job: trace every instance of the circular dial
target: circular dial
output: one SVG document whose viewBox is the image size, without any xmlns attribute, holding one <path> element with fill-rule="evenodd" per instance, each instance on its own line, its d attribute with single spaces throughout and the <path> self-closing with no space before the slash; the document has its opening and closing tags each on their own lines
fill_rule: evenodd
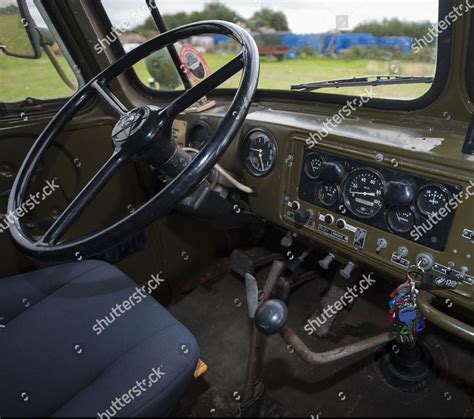
<svg viewBox="0 0 474 419">
<path fill-rule="evenodd" d="M 200 150 L 208 143 L 211 138 L 212 134 L 211 128 L 206 124 L 199 122 L 191 129 L 188 139 L 188 146 L 196 149 Z"/>
<path fill-rule="evenodd" d="M 304 166 L 304 171 L 307 176 L 312 180 L 316 180 L 319 178 L 324 160 L 319 154 L 315 153 L 311 153 L 306 156 Z"/>
<path fill-rule="evenodd" d="M 351 213 L 361 218 L 373 218 L 377 216 L 384 207 L 383 195 L 384 193 L 385 181 L 381 174 L 372 169 L 366 169 L 362 168 L 354 171 L 349 174 L 345 182 L 344 189 L 344 197 L 345 203 Z"/>
<path fill-rule="evenodd" d="M 391 231 L 398 234 L 405 234 L 411 231 L 414 226 L 416 222 L 416 218 L 415 214 L 413 210 L 409 208 L 402 208 L 400 209 L 392 209 L 388 211 L 387 216 L 387 223 Z"/>
<path fill-rule="evenodd" d="M 419 193 L 417 200 L 417 206 L 421 213 L 427 217 L 431 216 L 438 213 L 442 208 L 446 206 L 451 198 L 451 193 L 442 186 L 438 185 L 429 185 L 422 188 Z"/>
<path fill-rule="evenodd" d="M 340 192 L 338 186 L 334 184 L 329 184 L 323 183 L 319 186 L 317 195 L 319 200 L 323 205 L 327 207 L 331 207 L 335 205 L 339 202 L 340 196 Z"/>
<path fill-rule="evenodd" d="M 276 162 L 277 152 L 277 146 L 275 141 L 271 135 L 264 131 L 260 130 L 254 130 L 245 138 L 243 146 L 243 159 L 245 166 L 250 173 L 255 176 L 263 176 L 271 172 Z"/>
</svg>

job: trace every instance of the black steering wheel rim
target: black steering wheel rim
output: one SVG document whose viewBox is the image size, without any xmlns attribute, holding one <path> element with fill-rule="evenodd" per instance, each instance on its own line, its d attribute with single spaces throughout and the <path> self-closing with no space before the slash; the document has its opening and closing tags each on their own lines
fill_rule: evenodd
<svg viewBox="0 0 474 419">
<path fill-rule="evenodd" d="M 253 96 L 257 88 L 259 75 L 259 59 L 258 48 L 249 33 L 233 23 L 221 21 L 205 21 L 191 24 L 168 31 L 148 41 L 122 57 L 83 86 L 63 107 L 51 121 L 33 145 L 21 167 L 13 185 L 8 202 L 8 214 L 13 213 L 24 203 L 30 182 L 47 150 L 64 126 L 93 95 L 98 94 L 121 116 L 121 120 L 135 118 L 137 108 L 128 112 L 108 88 L 108 83 L 151 53 L 173 44 L 179 40 L 203 34 L 223 34 L 233 38 L 242 46 L 241 53 L 223 67 L 197 85 L 186 91 L 164 108 L 147 107 L 154 119 L 149 124 L 140 147 L 133 145 L 127 148 L 114 139 L 114 154 L 100 171 L 102 178 L 95 183 L 96 177 L 83 189 L 76 199 L 87 189 L 88 199 L 91 192 L 97 194 L 124 163 L 133 160 L 142 160 L 151 147 L 156 151 L 153 135 L 159 136 L 175 117 L 197 100 L 210 92 L 242 69 L 242 77 L 231 106 L 211 140 L 186 168 L 161 191 L 140 208 L 114 224 L 101 230 L 64 242 L 59 242 L 64 225 L 71 226 L 86 207 L 75 213 L 76 208 L 69 209 L 76 202 L 75 199 L 57 220 L 56 231 L 48 232 L 39 240 L 32 237 L 23 228 L 21 218 L 17 216 L 9 227 L 12 238 L 24 253 L 42 260 L 72 260 L 78 257 L 87 258 L 96 256 L 143 229 L 166 214 L 196 186 L 203 180 L 222 156 L 240 129 L 249 111 Z M 92 201 L 81 199 L 80 204 L 87 206 Z"/>
</svg>

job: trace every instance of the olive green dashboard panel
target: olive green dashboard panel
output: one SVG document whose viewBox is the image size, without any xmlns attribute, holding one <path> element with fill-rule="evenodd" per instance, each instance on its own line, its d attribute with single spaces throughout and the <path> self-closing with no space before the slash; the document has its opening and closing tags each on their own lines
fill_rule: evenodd
<svg viewBox="0 0 474 419">
<path fill-rule="evenodd" d="M 407 266 L 415 264 L 419 255 L 429 254 L 435 263 L 433 272 L 443 275 L 448 271 L 461 275 L 465 281 L 452 290 L 434 291 L 437 295 L 451 299 L 474 311 L 474 294 L 469 282 L 474 282 L 474 240 L 474 223 L 472 215 L 474 211 L 474 157 L 463 155 L 461 151 L 467 125 L 460 122 L 410 116 L 383 119 L 375 113 L 346 119 L 326 136 L 321 135 L 323 121 L 334 113 L 329 109 L 326 114 L 320 108 L 317 115 L 287 106 L 281 110 L 273 106 L 257 105 L 253 107 L 238 138 L 236 138 L 220 163 L 241 178 L 254 192 L 249 199 L 250 207 L 257 215 L 325 248 L 343 262 L 349 260 L 401 280 L 405 279 Z M 315 153 L 331 163 L 340 162 L 344 169 L 340 181 L 333 183 L 336 187 L 319 191 L 322 181 L 314 178 L 314 189 L 302 190 L 302 179 L 306 176 L 305 165 L 308 153 Z M 197 123 L 215 129 L 225 112 L 225 106 L 199 114 L 187 114 L 184 118 L 187 122 L 188 134 Z M 390 186 L 404 184 L 403 180 L 408 180 L 411 190 L 402 189 L 400 201 L 383 198 Z M 256 130 L 261 132 L 260 140 L 252 142 L 251 136 Z M 370 218 L 373 211 L 377 212 L 379 223 Z M 330 166 L 330 175 L 340 176 Z M 265 144 L 270 140 L 275 141 L 275 147 Z M 254 173 L 261 166 L 263 174 Z M 318 193 L 325 199 L 319 200 Z"/>
</svg>

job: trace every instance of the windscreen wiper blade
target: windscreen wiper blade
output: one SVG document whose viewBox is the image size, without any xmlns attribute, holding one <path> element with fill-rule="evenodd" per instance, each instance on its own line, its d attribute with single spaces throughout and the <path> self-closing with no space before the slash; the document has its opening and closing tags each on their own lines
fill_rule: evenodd
<svg viewBox="0 0 474 419">
<path fill-rule="evenodd" d="M 375 76 L 369 76 L 355 77 L 343 79 L 339 79 L 306 83 L 291 86 L 291 90 L 307 91 L 308 92 L 324 88 L 354 87 L 361 86 L 374 86 L 389 85 L 404 84 L 427 83 L 431 83 L 435 80 L 433 76 L 406 76 L 384 75 L 379 75 Z"/>
</svg>

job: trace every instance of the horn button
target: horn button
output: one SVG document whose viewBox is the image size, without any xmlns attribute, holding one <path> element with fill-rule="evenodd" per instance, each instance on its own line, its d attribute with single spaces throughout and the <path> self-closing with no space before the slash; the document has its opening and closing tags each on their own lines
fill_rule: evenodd
<svg viewBox="0 0 474 419">
<path fill-rule="evenodd" d="M 176 149 L 176 144 L 171 137 L 171 129 L 170 124 L 166 124 L 166 119 L 161 109 L 155 106 L 141 106 L 130 111 L 121 117 L 113 129 L 112 134 L 112 139 L 117 152 L 122 152 L 132 157 L 137 156 L 143 157 L 145 154 L 151 162 L 161 164 L 169 159 L 174 153 Z M 159 147 L 153 147 L 154 143 L 159 143 Z"/>
<path fill-rule="evenodd" d="M 145 124 L 151 113 L 149 107 L 141 107 L 133 109 L 120 118 L 118 122 L 115 126 L 112 133 L 112 138 L 115 143 L 121 143 L 126 141 L 132 138 L 134 134 L 138 133 Z"/>
</svg>

